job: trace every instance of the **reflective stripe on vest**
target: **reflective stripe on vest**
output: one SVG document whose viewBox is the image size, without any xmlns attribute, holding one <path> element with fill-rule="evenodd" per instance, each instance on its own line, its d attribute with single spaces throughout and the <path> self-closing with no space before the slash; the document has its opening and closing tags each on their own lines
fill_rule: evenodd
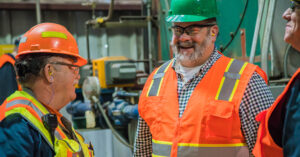
<svg viewBox="0 0 300 157">
<path fill-rule="evenodd" d="M 246 154 L 249 154 L 249 151 L 247 146 L 245 145 L 247 144 L 199 144 L 195 144 L 195 146 L 180 146 L 184 144 L 181 144 L 179 142 L 178 147 L 178 151 L 177 156 L 180 157 L 191 157 L 208 156 L 206 157 L 215 156 L 221 156 L 240 157 L 245 157 Z"/>
<path fill-rule="evenodd" d="M 32 122 L 34 123 L 33 127 L 35 127 L 40 133 L 46 140 L 48 144 L 52 147 L 53 147 L 53 144 L 50 137 L 50 134 L 45 135 L 47 134 L 44 133 L 49 131 L 45 129 L 44 130 L 44 126 L 40 118 L 47 113 L 45 113 L 43 114 L 41 110 L 30 101 L 29 100 L 21 99 L 18 99 L 11 101 L 6 104 L 6 109 L 12 107 L 16 106 L 17 105 L 21 105 L 19 104 L 25 105 L 30 107 L 38 114 L 39 118 L 39 123 L 31 121 L 33 120 L 28 119 L 27 114 L 26 115 L 22 114 L 22 117 L 26 119 L 27 121 Z M 61 128 L 59 127 L 57 127 L 54 133 L 55 137 L 60 140 L 63 139 L 61 135 L 58 131 L 60 129 L 61 131 Z M 11 111 L 7 111 L 10 112 L 15 113 L 12 109 Z M 21 112 L 24 113 L 24 112 L 25 111 Z M 37 124 L 40 123 L 42 124 Z M 20 110 L 19 108 L 18 110 Z"/>
<path fill-rule="evenodd" d="M 82 149 L 84 156 L 93 156 L 92 151 L 89 151 L 89 149 L 83 140 L 84 140 L 72 127 L 72 129 L 76 136 L 79 142 L 74 141 L 76 140 L 69 139 L 63 131 L 60 125 L 56 128 L 54 133 L 55 137 L 55 149 L 54 149 L 49 131 L 45 128 L 41 119 L 42 116 L 50 112 L 41 104 L 27 93 L 23 91 L 17 91 L 7 98 L 4 104 L 1 105 L 0 117 L 0 121 L 9 115 L 18 113 L 25 119 L 32 124 L 32 125 L 43 137 L 49 145 L 55 152 L 57 156 L 78 156 Z"/>
<path fill-rule="evenodd" d="M 209 156 L 222 156 L 222 154 L 228 156 L 244 156 L 245 154 L 249 154 L 249 150 L 246 144 L 245 143 L 229 144 L 203 144 L 183 143 L 178 143 L 178 149 L 177 156 L 180 157 L 188 157 Z M 155 157 L 169 157 L 171 153 L 172 143 L 173 142 L 161 141 L 160 141 L 152 139 L 152 156 Z"/>
<path fill-rule="evenodd" d="M 243 62 L 235 59 L 231 59 L 226 68 L 224 75 L 222 79 L 216 96 L 215 99 L 218 100 L 232 101 L 232 99 L 234 95 L 238 85 L 240 77 L 243 72 L 245 68 L 248 63 L 247 62 Z"/>
<path fill-rule="evenodd" d="M 158 96 L 160 91 L 161 85 L 162 84 L 164 75 L 166 71 L 173 61 L 175 59 L 171 59 L 173 60 L 170 60 L 159 67 L 155 73 L 153 77 L 149 88 L 147 93 L 147 97 L 150 96 Z"/>
<path fill-rule="evenodd" d="M 159 141 L 152 139 L 152 156 L 157 157 L 170 156 L 172 146 L 172 142 L 160 141 Z"/>
</svg>

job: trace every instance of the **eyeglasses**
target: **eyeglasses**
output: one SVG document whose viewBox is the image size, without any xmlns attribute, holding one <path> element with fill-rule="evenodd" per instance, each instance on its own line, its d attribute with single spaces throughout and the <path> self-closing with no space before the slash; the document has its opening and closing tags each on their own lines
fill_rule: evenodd
<svg viewBox="0 0 300 157">
<path fill-rule="evenodd" d="M 293 0 L 290 8 L 293 13 L 295 10 L 300 8 L 300 7 L 299 3 L 293 2 Z"/>
<path fill-rule="evenodd" d="M 70 64 L 62 62 L 49 62 L 49 64 L 64 65 L 70 67 L 68 68 L 74 71 L 74 74 L 78 74 L 79 70 L 79 66 L 77 65 Z"/>
<path fill-rule="evenodd" d="M 208 27 L 216 25 L 217 24 L 211 23 L 207 23 L 209 24 L 196 24 L 185 27 L 178 26 L 174 25 L 176 26 L 172 26 L 172 30 L 173 32 L 176 37 L 180 37 L 183 33 L 185 33 L 190 36 L 193 36 L 197 34 L 199 30 L 198 30 L 194 28 L 199 28 Z"/>
</svg>

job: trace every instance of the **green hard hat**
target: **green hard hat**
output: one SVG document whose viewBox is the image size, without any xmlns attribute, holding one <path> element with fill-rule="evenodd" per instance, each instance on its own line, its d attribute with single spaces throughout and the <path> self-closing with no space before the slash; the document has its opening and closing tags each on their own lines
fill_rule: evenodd
<svg viewBox="0 0 300 157">
<path fill-rule="evenodd" d="M 166 19 L 167 22 L 195 22 L 217 17 L 218 13 L 216 0 L 172 0 L 171 3 L 171 7 L 169 11 L 169 15 Z"/>
</svg>

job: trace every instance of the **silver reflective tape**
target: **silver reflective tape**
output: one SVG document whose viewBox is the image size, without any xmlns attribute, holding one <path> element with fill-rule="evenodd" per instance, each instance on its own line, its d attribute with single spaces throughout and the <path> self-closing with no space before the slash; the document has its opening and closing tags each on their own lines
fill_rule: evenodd
<svg viewBox="0 0 300 157">
<path fill-rule="evenodd" d="M 163 156 L 170 156 L 172 145 L 161 144 L 153 143 L 152 141 L 152 152 L 154 155 Z"/>
<path fill-rule="evenodd" d="M 219 94 L 218 100 L 222 100 L 229 101 L 231 95 L 233 91 L 236 81 L 240 79 L 241 75 L 239 73 L 242 68 L 244 64 L 244 62 L 234 59 L 227 72 L 224 73 L 225 81 L 224 79 L 223 85 Z"/>
<path fill-rule="evenodd" d="M 218 100 L 222 100 L 229 101 L 230 96 L 233 90 L 236 80 L 225 78 L 225 80 L 221 89 Z"/>
<path fill-rule="evenodd" d="M 156 79 L 164 77 L 164 73 L 157 73 L 159 74 L 155 74 L 153 78 L 154 79 Z"/>
<path fill-rule="evenodd" d="M 164 72 L 168 66 L 169 64 L 172 60 L 169 60 L 169 61 L 160 66 L 156 73 L 153 77 L 152 80 L 153 78 L 153 83 L 149 90 L 150 90 L 148 96 L 157 96 L 160 83 L 161 83 L 162 79 L 163 78 L 165 73 Z"/>
<path fill-rule="evenodd" d="M 239 73 L 241 69 L 244 64 L 244 62 L 236 59 L 235 58 L 231 65 L 228 71 L 228 72 L 235 73 Z"/>
<path fill-rule="evenodd" d="M 225 72 L 224 75 L 226 78 L 233 79 L 235 80 L 240 79 L 241 75 L 237 73 Z"/>
<path fill-rule="evenodd" d="M 154 79 L 153 82 L 152 86 L 149 92 L 148 96 L 157 96 L 158 91 L 160 82 L 161 82 L 162 78 L 158 78 L 160 79 Z"/>
<path fill-rule="evenodd" d="M 194 147 L 182 146 L 178 146 L 178 151 L 177 156 L 180 157 L 219 157 L 223 156 L 228 157 L 249 157 L 249 152 L 248 147 L 244 146 L 234 147 Z"/>
<path fill-rule="evenodd" d="M 43 116 L 42 112 L 33 104 L 29 101 L 27 100 L 23 100 L 25 99 L 21 100 L 20 99 L 18 100 L 14 100 L 8 103 L 7 102 L 6 108 L 12 107 L 12 106 L 20 104 L 26 105 L 31 107 L 31 109 L 32 107 L 35 112 L 36 110 L 36 112 L 40 118 Z"/>
</svg>

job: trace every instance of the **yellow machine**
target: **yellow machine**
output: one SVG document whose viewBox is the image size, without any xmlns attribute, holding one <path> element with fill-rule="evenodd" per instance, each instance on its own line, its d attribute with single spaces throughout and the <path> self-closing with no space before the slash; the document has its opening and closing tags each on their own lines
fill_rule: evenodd
<svg viewBox="0 0 300 157">
<path fill-rule="evenodd" d="M 1 56 L 6 53 L 12 53 L 14 51 L 15 45 L 11 45 L 7 44 L 8 45 L 0 45 L 0 56 Z"/>
<path fill-rule="evenodd" d="M 136 66 L 134 63 L 130 62 L 128 58 L 121 56 L 117 56 L 115 57 L 105 57 L 98 59 L 92 60 L 93 70 L 93 76 L 95 76 L 99 78 L 101 88 L 122 87 L 133 87 L 136 81 Z"/>
</svg>

